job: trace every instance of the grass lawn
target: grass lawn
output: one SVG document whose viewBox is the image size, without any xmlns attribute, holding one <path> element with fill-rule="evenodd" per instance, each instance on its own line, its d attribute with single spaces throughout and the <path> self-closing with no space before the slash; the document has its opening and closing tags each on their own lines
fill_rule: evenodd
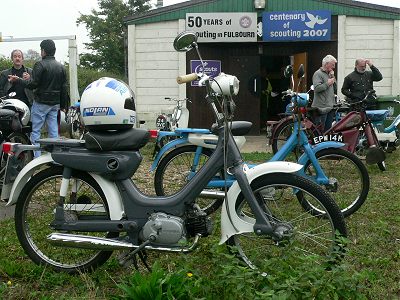
<svg viewBox="0 0 400 300">
<path fill-rule="evenodd" d="M 400 299 L 400 150 L 387 155 L 387 172 L 381 172 L 376 165 L 368 166 L 371 184 L 368 198 L 359 211 L 346 219 L 350 241 L 347 253 L 339 271 L 330 273 L 333 285 L 339 285 L 343 290 L 346 283 L 349 289 L 358 290 L 360 298 L 375 299 Z M 129 298 L 126 291 L 117 286 L 128 282 L 137 271 L 131 267 L 126 268 L 120 266 L 114 256 L 102 267 L 90 274 L 70 275 L 56 272 L 34 264 L 24 253 L 16 237 L 13 219 L 0 222 L 0 299 L 113 299 Z M 201 289 L 209 289 L 213 299 L 254 299 L 258 294 L 246 294 L 248 286 L 254 285 L 254 281 L 247 281 L 239 277 L 247 272 L 228 260 L 231 268 L 220 267 L 226 256 L 220 247 L 215 247 L 219 239 L 219 231 L 211 237 L 202 240 L 199 249 L 189 255 L 150 253 L 149 263 L 159 262 L 160 267 L 154 276 L 159 276 L 177 286 L 183 282 L 165 274 L 173 274 L 178 269 L 183 267 L 190 268 L 194 274 L 200 277 L 197 282 L 202 284 Z M 139 187 L 147 193 L 153 193 L 152 176 L 148 171 L 151 152 L 150 147 L 145 149 L 145 162 L 135 176 Z M 301 283 L 297 282 L 300 289 L 317 289 L 329 283 L 318 283 L 318 278 L 314 278 L 310 268 L 309 274 L 302 275 L 306 280 Z M 272 295 L 274 286 L 284 290 L 287 283 L 287 290 L 296 283 L 281 278 L 276 271 L 273 278 L 268 278 Z M 247 161 L 258 162 L 265 160 L 265 154 L 252 153 L 244 155 Z M 241 296 L 234 296 L 234 289 L 242 291 Z M 150 282 L 144 277 L 139 277 L 143 284 Z M 274 299 L 286 299 L 291 297 L 283 296 Z M 144 276 L 148 276 L 145 270 L 140 270 Z M 219 295 L 213 285 L 218 285 Z M 287 268 L 289 262 L 282 262 Z M 348 299 L 343 294 L 340 299 Z M 271 284 L 274 280 L 280 284 Z M 222 280 L 218 284 L 215 280 Z M 323 298 L 316 296 L 317 300 Z"/>
</svg>

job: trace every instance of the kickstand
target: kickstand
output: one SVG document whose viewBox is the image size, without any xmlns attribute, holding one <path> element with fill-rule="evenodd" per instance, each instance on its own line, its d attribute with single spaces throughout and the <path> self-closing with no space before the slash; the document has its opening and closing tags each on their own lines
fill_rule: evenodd
<svg viewBox="0 0 400 300">
<path fill-rule="evenodd" d="M 142 251 L 138 252 L 138 255 L 143 264 L 150 273 L 152 271 L 150 266 L 148 265 L 147 260 L 147 255 L 145 251 Z"/>
</svg>

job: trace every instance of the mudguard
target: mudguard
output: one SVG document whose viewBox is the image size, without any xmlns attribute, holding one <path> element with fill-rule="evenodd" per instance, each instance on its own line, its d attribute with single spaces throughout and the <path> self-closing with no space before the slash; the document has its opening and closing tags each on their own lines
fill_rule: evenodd
<svg viewBox="0 0 400 300">
<path fill-rule="evenodd" d="M 255 219 L 245 219 L 237 215 L 235 207 L 236 201 L 241 191 L 241 190 L 236 180 L 228 190 L 227 197 L 228 200 L 225 199 L 222 206 L 221 217 L 221 238 L 219 243 L 221 244 L 227 241 L 232 236 L 240 233 L 249 232 L 253 232 L 253 227 L 255 223 Z M 246 175 L 250 183 L 257 178 L 264 175 L 274 173 L 296 173 L 303 167 L 297 163 L 285 162 L 278 161 L 280 162 L 269 162 L 258 165 L 246 171 Z"/>
<path fill-rule="evenodd" d="M 46 153 L 28 163 L 21 171 L 16 178 L 12 187 L 9 200 L 7 206 L 15 204 L 23 188 L 35 171 L 39 170 L 43 166 L 52 163 L 54 163 L 50 153 Z M 93 173 L 88 174 L 97 182 L 104 193 L 109 207 L 110 216 L 111 220 L 119 220 L 124 216 L 124 211 L 121 198 L 117 188 L 114 183 L 103 178 L 98 175 Z"/>
<path fill-rule="evenodd" d="M 398 125 L 400 124 L 400 115 L 398 115 L 390 125 L 384 129 L 384 133 L 390 133 L 396 130 Z"/>
<path fill-rule="evenodd" d="M 187 144 L 188 142 L 187 138 L 180 138 L 172 140 L 163 147 L 160 150 L 157 154 L 150 168 L 151 171 L 154 171 L 156 168 L 160 160 L 164 155 L 167 152 L 171 149 L 176 147 L 180 145 Z"/>
<path fill-rule="evenodd" d="M 312 149 L 315 155 L 318 151 L 329 148 L 341 148 L 345 146 L 345 143 L 326 141 L 328 142 L 322 142 L 312 147 Z M 299 159 L 298 158 L 298 163 L 304 166 L 309 159 L 306 153 L 303 153 Z"/>
</svg>

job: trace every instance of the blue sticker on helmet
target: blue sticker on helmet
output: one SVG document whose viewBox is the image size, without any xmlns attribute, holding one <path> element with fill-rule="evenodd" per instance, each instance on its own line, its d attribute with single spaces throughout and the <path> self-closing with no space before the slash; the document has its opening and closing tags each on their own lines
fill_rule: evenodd
<svg viewBox="0 0 400 300">
<path fill-rule="evenodd" d="M 128 88 L 123 84 L 119 81 L 115 80 L 111 80 L 104 86 L 110 88 L 121 94 L 121 95 L 128 91 Z"/>
<path fill-rule="evenodd" d="M 115 115 L 115 113 L 112 109 L 111 107 L 88 107 L 83 110 L 83 115 L 84 117 L 101 116 L 111 116 Z"/>
</svg>

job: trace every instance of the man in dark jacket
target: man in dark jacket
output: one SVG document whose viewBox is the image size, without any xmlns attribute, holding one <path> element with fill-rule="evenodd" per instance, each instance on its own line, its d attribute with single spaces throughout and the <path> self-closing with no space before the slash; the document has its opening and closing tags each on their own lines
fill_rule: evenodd
<svg viewBox="0 0 400 300">
<path fill-rule="evenodd" d="M 34 90 L 35 99 L 32 106 L 31 115 L 32 127 L 31 140 L 32 144 L 37 144 L 36 142 L 40 137 L 42 127 L 46 122 L 47 128 L 48 136 L 52 138 L 58 137 L 58 127 L 57 116 L 60 109 L 64 110 L 68 107 L 69 101 L 67 90 L 67 80 L 65 68 L 62 64 L 56 61 L 54 56 L 56 49 L 55 44 L 53 40 L 44 40 L 40 43 L 42 60 L 38 62 L 34 65 L 31 79 L 27 81 L 27 87 Z M 35 151 L 35 157 L 40 156 L 40 151 Z M 17 81 L 22 79 L 13 78 Z"/>
<path fill-rule="evenodd" d="M 11 52 L 11 59 L 14 65 L 10 68 L 2 71 L 0 75 L 0 97 L 5 96 L 14 91 L 17 94 L 13 97 L 22 101 L 29 107 L 31 107 L 33 100 L 33 92 L 26 88 L 26 82 L 22 81 L 12 81 L 9 79 L 13 76 L 16 76 L 25 80 L 29 80 L 32 75 L 32 69 L 24 66 L 23 63 L 23 53 L 20 49 L 16 49 Z"/>
<path fill-rule="evenodd" d="M 343 85 L 341 91 L 343 95 L 347 96 L 348 100 L 352 102 L 355 102 L 363 99 L 368 91 L 373 90 L 373 81 L 379 81 L 383 79 L 382 75 L 378 69 L 374 66 L 371 60 L 359 58 L 355 62 L 355 67 L 354 71 L 344 78 Z M 367 64 L 370 67 L 371 71 L 366 71 Z M 373 103 L 370 105 L 373 106 Z"/>
</svg>

